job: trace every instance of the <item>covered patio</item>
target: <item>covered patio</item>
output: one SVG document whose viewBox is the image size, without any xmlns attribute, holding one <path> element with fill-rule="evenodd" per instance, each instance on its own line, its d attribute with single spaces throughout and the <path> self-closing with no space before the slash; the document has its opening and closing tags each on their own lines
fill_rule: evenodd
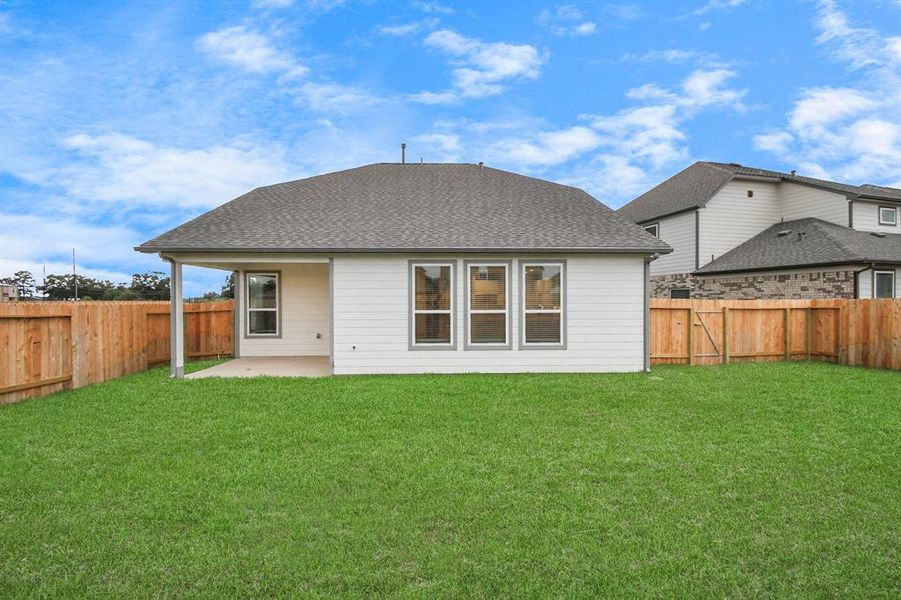
<svg viewBox="0 0 901 600">
<path fill-rule="evenodd" d="M 332 374 L 331 364 L 328 357 L 305 356 L 295 357 L 276 356 L 274 357 L 249 357 L 237 358 L 209 368 L 185 375 L 187 379 L 199 379 L 213 377 L 256 377 L 260 376 L 277 377 L 324 377 Z"/>
<path fill-rule="evenodd" d="M 161 257 L 171 264 L 171 340 L 171 373 L 174 378 L 237 377 L 272 376 L 281 377 L 320 377 L 332 374 L 332 314 L 331 261 L 328 257 L 283 253 L 257 253 L 247 254 L 225 253 L 162 253 Z M 183 264 L 232 272 L 235 286 L 234 360 L 186 376 L 184 370 Z"/>
</svg>

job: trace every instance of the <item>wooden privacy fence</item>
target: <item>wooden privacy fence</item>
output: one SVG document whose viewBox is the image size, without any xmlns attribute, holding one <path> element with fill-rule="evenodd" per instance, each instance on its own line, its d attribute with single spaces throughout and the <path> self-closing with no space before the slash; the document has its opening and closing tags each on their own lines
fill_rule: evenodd
<svg viewBox="0 0 901 600">
<path fill-rule="evenodd" d="M 168 302 L 90 302 L 13 302 L 0 304 L 0 404 L 41 396 L 63 389 L 76 388 L 136 372 L 170 360 L 170 306 Z M 186 356 L 193 358 L 233 354 L 233 301 L 185 304 Z"/>
<path fill-rule="evenodd" d="M 752 301 L 651 299 L 651 364 L 715 364 L 744 361 L 805 360 L 823 360 L 841 364 L 896 369 L 901 369 L 901 300 L 883 299 L 836 300 L 764 300 Z"/>
</svg>

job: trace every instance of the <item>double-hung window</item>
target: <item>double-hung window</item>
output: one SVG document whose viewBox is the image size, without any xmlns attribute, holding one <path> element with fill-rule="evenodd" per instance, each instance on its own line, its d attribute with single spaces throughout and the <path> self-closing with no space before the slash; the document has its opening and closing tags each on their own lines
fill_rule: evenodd
<svg viewBox="0 0 901 600">
<path fill-rule="evenodd" d="M 560 262 L 521 262 L 522 292 L 521 296 L 522 312 L 522 324 L 521 339 L 523 348 L 531 348 L 564 347 L 565 343 L 565 262 Z"/>
<path fill-rule="evenodd" d="M 509 305 L 510 288 L 509 265 L 505 263 L 485 262 L 487 263 L 466 263 L 467 303 L 467 346 L 472 347 L 509 347 L 510 339 Z"/>
<path fill-rule="evenodd" d="M 885 271 L 874 271 L 874 298 L 895 298 L 895 272 L 892 270 L 887 270 Z"/>
<path fill-rule="evenodd" d="M 421 263 L 411 263 L 411 304 L 412 308 L 411 323 L 411 346 L 415 348 L 454 348 L 454 263 Z"/>
<path fill-rule="evenodd" d="M 280 334 L 279 325 L 279 274 L 275 272 L 254 272 L 246 274 L 246 306 L 247 336 L 267 336 L 276 337 Z"/>
</svg>

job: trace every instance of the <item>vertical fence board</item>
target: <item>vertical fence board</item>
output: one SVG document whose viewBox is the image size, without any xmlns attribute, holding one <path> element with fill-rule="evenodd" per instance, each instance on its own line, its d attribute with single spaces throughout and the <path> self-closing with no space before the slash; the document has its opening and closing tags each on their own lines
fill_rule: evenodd
<svg viewBox="0 0 901 600">
<path fill-rule="evenodd" d="M 0 304 L 0 405 L 40 396 L 63 389 L 81 387 L 145 369 L 169 361 L 169 302 L 99 302 L 17 302 Z M 233 343 L 233 301 L 187 305 L 189 355 L 194 357 L 231 355 Z"/>
</svg>

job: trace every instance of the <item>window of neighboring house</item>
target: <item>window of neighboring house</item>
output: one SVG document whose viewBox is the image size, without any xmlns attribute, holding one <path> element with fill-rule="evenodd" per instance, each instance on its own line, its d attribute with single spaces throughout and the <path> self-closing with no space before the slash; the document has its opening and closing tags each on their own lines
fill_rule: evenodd
<svg viewBox="0 0 901 600">
<path fill-rule="evenodd" d="M 412 341 L 412 347 L 429 348 L 451 348 L 453 344 L 454 316 L 454 263 L 411 263 L 412 287 Z"/>
<path fill-rule="evenodd" d="M 524 347 L 563 347 L 565 327 L 564 317 L 565 262 L 542 262 L 540 263 L 523 263 L 522 268 L 522 329 L 522 341 Z"/>
<path fill-rule="evenodd" d="M 879 225 L 897 226 L 897 209 L 894 207 L 887 207 L 881 206 L 879 209 Z"/>
<path fill-rule="evenodd" d="M 276 271 L 267 273 L 246 273 L 247 309 L 246 315 L 248 336 L 279 336 L 279 275 Z"/>
<path fill-rule="evenodd" d="M 468 296 L 467 335 L 468 344 L 472 346 L 509 346 L 509 337 L 508 309 L 509 305 L 509 273 L 508 265 L 504 263 L 485 263 L 476 264 L 468 263 L 467 268 L 467 292 Z"/>
<path fill-rule="evenodd" d="M 676 288 L 670 290 L 670 299 L 690 299 L 690 290 L 687 288 Z"/>
<path fill-rule="evenodd" d="M 644 226 L 645 231 L 646 231 L 655 237 L 659 237 L 659 223 L 655 223 L 650 225 Z"/>
<path fill-rule="evenodd" d="M 874 271 L 874 298 L 895 298 L 895 271 Z"/>
</svg>

